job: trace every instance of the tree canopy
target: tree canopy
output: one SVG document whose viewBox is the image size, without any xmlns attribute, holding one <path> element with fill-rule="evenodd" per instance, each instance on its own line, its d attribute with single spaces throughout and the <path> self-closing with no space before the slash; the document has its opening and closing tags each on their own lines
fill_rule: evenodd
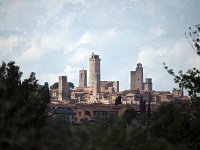
<svg viewBox="0 0 200 150">
<path fill-rule="evenodd" d="M 52 89 L 57 89 L 58 87 L 58 82 L 56 82 L 51 86 L 49 87 Z M 71 82 L 68 82 L 69 86 L 70 89 L 74 89 L 75 85 Z"/>
<path fill-rule="evenodd" d="M 0 149 L 28 149 L 32 146 L 29 141 L 33 141 L 37 139 L 39 129 L 45 124 L 47 104 L 50 102 L 48 83 L 44 83 L 46 84 L 40 88 L 39 87 L 38 81 L 36 78 L 35 73 L 31 73 L 29 78 L 25 79 L 21 81 L 22 74 L 23 74 L 20 70 L 19 66 L 15 66 L 15 62 L 12 61 L 8 63 L 2 62 L 2 65 L 0 67 L 0 134 L 1 132 L 0 139 Z"/>
</svg>

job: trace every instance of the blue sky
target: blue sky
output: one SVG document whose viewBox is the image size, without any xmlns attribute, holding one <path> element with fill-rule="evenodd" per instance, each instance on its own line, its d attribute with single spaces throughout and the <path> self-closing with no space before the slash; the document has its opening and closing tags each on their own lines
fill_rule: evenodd
<svg viewBox="0 0 200 150">
<path fill-rule="evenodd" d="M 200 23 L 200 0 L 101 0 L 6 0 L 0 0 L 0 61 L 6 61 L 15 60 L 17 65 L 19 65 L 24 74 L 23 78 L 29 77 L 30 72 L 35 71 L 41 85 L 46 81 L 50 84 L 57 82 L 59 75 L 68 75 L 68 80 L 78 85 L 78 70 L 83 68 L 88 69 L 88 60 L 92 52 L 100 55 L 101 61 L 101 76 L 102 80 L 119 80 L 121 90 L 130 88 L 130 71 L 135 69 L 137 63 L 142 62 L 144 70 L 144 78 L 152 77 L 153 81 L 153 88 L 156 90 L 172 90 L 173 87 L 177 87 L 173 82 L 173 78 L 169 75 L 163 67 L 163 61 L 170 67 L 176 70 L 186 70 L 193 67 L 200 68 L 200 58 L 195 54 L 185 38 L 184 33 L 188 31 L 188 27 L 194 27 L 194 25 Z"/>
</svg>

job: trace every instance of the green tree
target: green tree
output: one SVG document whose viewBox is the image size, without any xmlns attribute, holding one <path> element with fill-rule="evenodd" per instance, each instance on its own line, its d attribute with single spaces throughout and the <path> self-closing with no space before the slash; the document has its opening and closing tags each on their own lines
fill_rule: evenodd
<svg viewBox="0 0 200 150">
<path fill-rule="evenodd" d="M 193 30 L 190 26 L 189 28 L 189 32 L 187 33 L 185 33 L 185 35 L 188 40 L 188 41 L 193 49 L 197 54 L 198 55 L 200 55 L 200 24 L 195 25 L 196 28 L 194 29 Z"/>
<path fill-rule="evenodd" d="M 179 71 L 178 74 L 179 75 L 175 74 L 173 69 L 170 69 L 164 64 L 165 69 L 167 70 L 169 74 L 171 74 L 174 78 L 175 83 L 177 83 L 181 89 L 186 89 L 188 92 L 189 97 L 190 95 L 190 100 L 186 105 L 186 107 L 182 107 L 185 109 L 179 109 L 167 106 L 165 107 L 168 107 L 167 115 L 173 112 L 179 112 L 172 115 L 176 117 L 172 118 L 168 116 L 163 120 L 169 122 L 162 126 L 162 123 L 157 123 L 161 119 L 156 120 L 154 126 L 156 123 L 156 128 L 160 129 L 159 126 L 165 129 L 165 136 L 163 134 L 161 135 L 167 138 L 170 143 L 175 142 L 175 144 L 180 143 L 183 145 L 186 144 L 185 146 L 182 146 L 186 149 L 200 149 L 200 116 L 200 72 L 197 68 L 190 69 L 185 73 L 182 72 L 184 71 Z M 192 30 L 191 26 L 189 29 L 189 33 L 185 34 L 188 39 L 192 39 L 192 42 L 189 41 L 192 47 L 195 51 L 197 55 L 200 55 L 200 45 L 199 40 L 200 26 L 199 24 L 195 26 L 197 30 Z M 180 107 L 184 106 L 183 104 L 179 104 Z M 163 115 L 166 115 L 166 112 L 163 112 Z M 171 120 L 167 120 L 167 118 L 171 118 Z M 151 128 L 153 129 L 155 126 Z M 165 125 L 168 124 L 168 126 Z M 170 124 L 168 123 L 171 122 Z"/>
<path fill-rule="evenodd" d="M 47 90 L 46 84 L 42 89 L 38 90 L 38 81 L 35 76 L 35 73 L 31 73 L 29 78 L 22 81 L 21 80 L 22 73 L 19 67 L 14 64 L 16 63 L 11 61 L 7 65 L 4 61 L 0 67 L 0 149 L 29 149 L 35 147 L 34 143 L 39 137 L 39 131 L 44 124 L 45 124 L 47 103 L 49 103 L 49 99 L 48 95 L 45 91 Z"/>
<path fill-rule="evenodd" d="M 49 87 L 52 89 L 57 89 L 58 87 L 58 82 L 55 82 L 54 84 Z"/>
<path fill-rule="evenodd" d="M 126 109 L 122 117 L 123 121 L 125 121 L 125 123 L 130 125 L 133 119 L 136 118 L 136 111 L 132 108 L 130 109 Z"/>
<path fill-rule="evenodd" d="M 121 99 L 123 98 L 121 96 L 117 96 L 117 98 L 115 100 L 115 105 L 118 105 L 122 103 Z"/>
<path fill-rule="evenodd" d="M 180 70 L 178 73 L 178 75 L 175 74 L 173 69 L 169 69 L 168 66 L 165 65 L 165 62 L 164 65 L 165 68 L 168 72 L 170 74 L 175 77 L 174 78 L 175 83 L 177 83 L 181 89 L 185 89 L 189 92 L 188 93 L 191 98 L 191 105 L 194 109 L 199 110 L 200 110 L 200 70 L 196 69 L 197 68 L 189 69 L 186 73 L 182 73 L 184 72 Z M 200 31 L 200 24 L 199 24 L 195 26 L 196 28 L 197 29 L 193 31 L 191 27 L 189 27 L 189 31 L 190 30 L 188 34 L 187 33 L 185 34 L 188 39 L 189 39 L 190 36 L 191 40 L 192 38 L 192 43 L 190 43 L 192 47 L 199 56 L 200 56 L 200 43 L 199 39 Z M 187 36 L 189 35 L 189 37 Z"/>
<path fill-rule="evenodd" d="M 74 89 L 75 85 L 71 82 L 69 82 L 69 87 L 70 89 Z"/>
<path fill-rule="evenodd" d="M 53 89 L 57 89 L 58 87 L 58 82 L 56 82 L 49 88 Z M 71 82 L 67 82 L 69 83 L 69 87 L 70 89 L 74 89 L 75 85 Z"/>
</svg>

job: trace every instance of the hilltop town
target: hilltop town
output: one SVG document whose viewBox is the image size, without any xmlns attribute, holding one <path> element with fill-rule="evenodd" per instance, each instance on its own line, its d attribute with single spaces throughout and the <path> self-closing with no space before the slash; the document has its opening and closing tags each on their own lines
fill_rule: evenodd
<svg viewBox="0 0 200 150">
<path fill-rule="evenodd" d="M 50 112 L 53 114 L 65 113 L 69 115 L 67 118 L 71 118 L 71 120 L 69 119 L 69 123 L 83 123 L 84 119 L 88 121 L 92 119 L 99 118 L 109 118 L 112 116 L 118 116 L 119 112 L 123 110 L 131 109 L 135 111 L 139 116 L 142 112 L 151 115 L 161 103 L 166 102 L 173 100 L 187 101 L 189 96 L 184 96 L 183 91 L 178 89 L 173 89 L 173 92 L 167 91 L 157 91 L 153 90 L 152 78 L 143 78 L 143 67 L 141 63 L 138 63 L 134 71 L 130 71 L 130 89 L 121 91 L 118 90 L 120 85 L 119 81 L 101 81 L 101 60 L 99 56 L 93 53 L 89 59 L 89 86 L 87 79 L 87 70 L 79 70 L 79 86 L 71 90 L 66 76 L 59 76 L 58 88 L 51 88 L 50 91 L 51 102 L 50 107 Z"/>
</svg>

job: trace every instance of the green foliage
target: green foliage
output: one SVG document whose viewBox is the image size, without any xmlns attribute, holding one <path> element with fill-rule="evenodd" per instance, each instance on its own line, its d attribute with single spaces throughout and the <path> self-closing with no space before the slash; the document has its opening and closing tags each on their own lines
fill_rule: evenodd
<svg viewBox="0 0 200 150">
<path fill-rule="evenodd" d="M 117 105 L 122 104 L 122 100 L 121 102 L 122 97 L 121 96 L 117 96 L 116 100 L 115 101 L 115 105 Z"/>
<path fill-rule="evenodd" d="M 122 118 L 125 123 L 130 125 L 132 121 L 132 120 L 136 118 L 136 111 L 133 109 L 126 109 L 122 117 Z"/>
<path fill-rule="evenodd" d="M 191 117 L 191 111 L 185 108 L 183 104 L 178 103 L 174 102 L 169 102 L 171 103 L 166 103 L 162 104 L 156 112 L 154 120 L 151 123 L 149 127 L 149 132 L 152 137 L 160 139 L 160 138 L 165 139 L 166 142 L 173 146 L 176 146 L 178 150 L 179 149 L 199 149 L 200 147 L 199 143 L 200 141 L 200 137 L 199 133 L 200 129 L 200 118 L 195 118 Z"/>
<path fill-rule="evenodd" d="M 69 82 L 69 87 L 70 89 L 74 89 L 75 85 L 71 82 Z"/>
<path fill-rule="evenodd" d="M 22 73 L 17 65 L 16 67 L 14 62 L 9 62 L 7 65 L 4 61 L 0 67 L 0 134 L 0 149 L 28 149 L 35 146 L 34 142 L 39 134 L 39 129 L 44 125 L 46 116 L 46 107 L 49 102 L 49 96 L 47 92 L 47 83 L 42 89 L 38 89 L 38 85 L 37 80 L 35 76 L 35 73 L 31 73 L 29 78 L 22 81 L 21 80 Z"/>
<path fill-rule="evenodd" d="M 200 36 L 199 38 L 200 34 L 200 24 L 199 24 L 195 25 L 195 27 L 197 29 L 193 30 L 190 26 L 189 28 L 189 32 L 187 33 L 185 33 L 185 35 L 188 40 L 188 41 L 191 45 L 193 49 L 197 54 L 198 55 L 200 55 Z M 189 41 L 193 40 L 192 41 L 192 42 Z"/>
<path fill-rule="evenodd" d="M 200 71 L 195 68 L 189 70 L 184 74 L 183 71 L 179 71 L 177 76 L 174 72 L 173 69 L 169 69 L 164 62 L 164 67 L 174 78 L 175 83 L 177 83 L 181 89 L 186 89 L 190 97 L 190 103 L 186 103 L 186 105 L 181 103 L 175 103 L 163 104 L 158 110 L 155 119 L 152 123 L 150 128 L 151 130 L 151 134 L 159 139 L 161 137 L 166 139 L 170 143 L 176 146 L 181 149 L 200 149 L 200 92 Z M 200 24 L 195 26 L 197 29 L 193 31 L 191 27 L 188 29 L 190 30 L 188 34 L 185 34 L 187 39 L 192 38 L 192 43 L 189 41 L 192 47 L 199 56 L 200 54 L 200 45 L 199 38 L 200 28 Z"/>
<path fill-rule="evenodd" d="M 164 62 L 165 68 L 168 72 L 170 74 L 175 77 L 174 78 L 175 83 L 178 83 L 180 88 L 182 89 L 184 88 L 188 90 L 188 94 L 193 98 L 197 98 L 200 93 L 200 71 L 195 68 L 191 69 L 190 69 L 185 73 L 184 73 L 181 71 L 179 71 L 179 75 L 175 75 L 174 71 L 172 69 L 168 69 L 168 68 L 165 64 Z"/>
<path fill-rule="evenodd" d="M 56 82 L 51 86 L 49 87 L 52 89 L 57 89 L 58 87 L 58 82 Z"/>
<path fill-rule="evenodd" d="M 49 88 L 53 89 L 57 89 L 58 87 L 58 82 L 56 82 Z M 74 89 L 75 85 L 71 82 L 67 82 L 69 83 L 69 87 L 70 89 Z"/>
</svg>

